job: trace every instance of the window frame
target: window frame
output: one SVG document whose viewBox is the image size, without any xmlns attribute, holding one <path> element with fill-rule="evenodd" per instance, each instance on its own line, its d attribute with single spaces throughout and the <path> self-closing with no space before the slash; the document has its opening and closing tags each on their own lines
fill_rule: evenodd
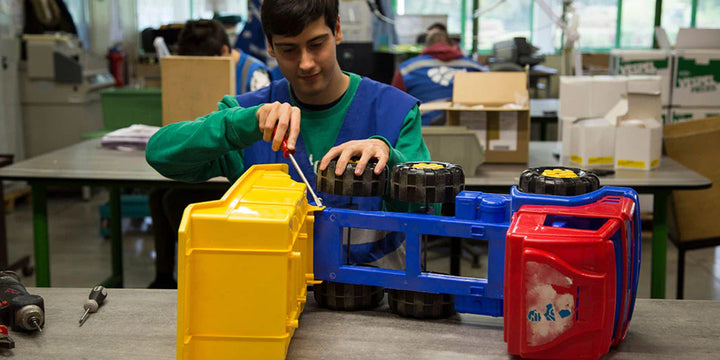
<svg viewBox="0 0 720 360">
<path fill-rule="evenodd" d="M 480 0 L 461 0 L 461 20 L 462 49 L 469 49 L 472 53 L 485 54 L 491 53 L 493 49 L 477 49 L 477 41 L 471 40 L 477 38 L 478 27 L 475 24 L 472 28 L 472 33 L 466 31 L 467 21 L 477 22 L 471 16 L 479 7 Z M 616 30 L 614 44 L 613 48 L 581 47 L 581 51 L 588 51 L 604 53 L 608 52 L 612 49 L 621 47 L 622 33 L 622 22 L 623 0 L 617 0 L 617 12 L 615 28 Z M 697 23 L 697 13 L 700 1 L 698 0 L 691 0 L 691 14 L 689 27 L 695 28 Z M 529 40 L 532 42 L 534 34 L 534 18 L 535 0 L 530 0 L 530 11 L 528 15 L 528 21 L 530 25 L 530 35 Z M 657 26 L 661 25 L 662 9 L 663 0 L 655 0 L 655 6 L 654 25 Z M 622 48 L 629 49 L 648 49 L 658 47 L 654 40 L 654 34 L 653 36 L 652 46 L 648 47 L 640 46 L 626 46 Z M 392 0 L 392 4 L 393 12 L 397 14 L 397 0 Z M 468 6 L 468 1 L 472 1 L 472 7 L 470 13 L 466 10 Z M 555 54 L 557 54 L 562 50 L 559 48 L 555 48 Z M 472 42 L 471 46 L 468 42 Z"/>
</svg>

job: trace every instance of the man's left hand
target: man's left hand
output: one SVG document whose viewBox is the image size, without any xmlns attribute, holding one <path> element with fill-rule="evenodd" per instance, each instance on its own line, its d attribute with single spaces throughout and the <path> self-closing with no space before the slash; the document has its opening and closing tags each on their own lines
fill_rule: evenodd
<svg viewBox="0 0 720 360">
<path fill-rule="evenodd" d="M 368 139 L 364 140 L 357 140 L 349 141 L 338 146 L 331 148 L 322 159 L 319 166 L 319 170 L 325 170 L 332 159 L 338 158 L 335 171 L 336 175 L 340 176 L 344 171 L 348 163 L 352 157 L 360 157 L 355 169 L 355 175 L 360 176 L 364 171 L 369 160 L 373 158 L 377 158 L 378 162 L 374 170 L 375 174 L 380 174 L 386 165 L 388 161 L 390 153 L 390 149 L 384 141 L 379 139 Z"/>
</svg>

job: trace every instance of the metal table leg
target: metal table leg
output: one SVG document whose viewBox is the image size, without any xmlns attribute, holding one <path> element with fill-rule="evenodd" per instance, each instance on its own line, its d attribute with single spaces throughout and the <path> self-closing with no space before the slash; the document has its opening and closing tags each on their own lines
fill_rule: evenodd
<svg viewBox="0 0 720 360">
<path fill-rule="evenodd" d="M 115 185 L 109 187 L 110 199 L 109 198 L 110 216 L 110 231 L 111 245 L 112 275 L 101 284 L 107 287 L 123 287 L 123 273 L 122 250 L 122 237 L 121 220 L 122 222 L 120 187 Z"/>
<path fill-rule="evenodd" d="M 49 248 L 48 223 L 47 218 L 47 201 L 46 188 L 45 184 L 39 183 L 31 183 L 32 193 L 33 220 L 34 236 L 34 246 L 36 277 L 36 285 L 39 287 L 50 287 Z"/>
<path fill-rule="evenodd" d="M 667 243 L 668 236 L 667 221 L 668 205 L 670 190 L 659 190 L 654 192 L 653 209 L 653 225 L 652 248 L 651 273 L 651 298 L 665 299 L 666 281 Z"/>
</svg>

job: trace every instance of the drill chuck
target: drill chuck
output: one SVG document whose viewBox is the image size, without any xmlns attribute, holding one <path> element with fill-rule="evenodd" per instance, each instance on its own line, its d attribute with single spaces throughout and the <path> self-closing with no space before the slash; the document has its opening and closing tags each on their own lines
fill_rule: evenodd
<svg viewBox="0 0 720 360">
<path fill-rule="evenodd" d="M 21 308 L 16 312 L 15 317 L 15 321 L 13 327 L 17 326 L 24 330 L 30 331 L 35 330 L 39 330 L 43 326 L 44 320 L 44 312 L 39 306 L 35 305 L 26 305 Z"/>
</svg>

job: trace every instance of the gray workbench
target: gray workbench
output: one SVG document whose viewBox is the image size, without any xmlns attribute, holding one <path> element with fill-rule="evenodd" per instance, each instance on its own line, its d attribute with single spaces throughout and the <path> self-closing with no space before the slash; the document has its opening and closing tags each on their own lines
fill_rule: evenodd
<svg viewBox="0 0 720 360">
<path fill-rule="evenodd" d="M 26 334 L 11 332 L 17 348 L 0 354 L 20 359 L 153 359 L 175 359 L 176 317 L 176 290 L 109 289 L 106 304 L 96 313 L 91 315 L 83 327 L 78 327 L 78 320 L 83 312 L 82 306 L 91 289 L 59 288 L 29 288 L 30 292 L 44 297 L 47 311 L 47 322 L 43 333 Z M 402 318 L 389 312 L 386 304 L 377 311 L 343 312 L 318 309 L 311 295 L 289 349 L 288 359 L 514 359 L 506 353 L 506 345 L 503 340 L 503 319 L 467 314 L 458 315 L 446 320 L 422 321 Z M 602 359 L 720 359 L 720 301 L 660 300 L 638 299 L 626 341 Z"/>
</svg>

